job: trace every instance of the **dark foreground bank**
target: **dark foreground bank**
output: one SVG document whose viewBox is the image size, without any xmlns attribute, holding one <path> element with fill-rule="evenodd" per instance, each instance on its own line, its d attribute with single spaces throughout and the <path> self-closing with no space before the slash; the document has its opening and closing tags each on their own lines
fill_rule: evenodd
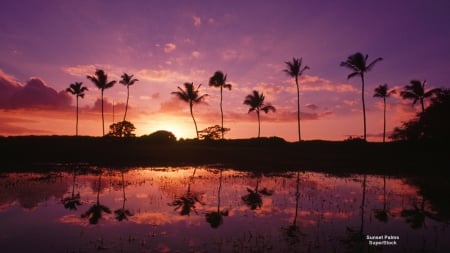
<svg viewBox="0 0 450 253">
<path fill-rule="evenodd" d="M 177 140 L 170 139 L 141 137 L 131 138 L 56 136 L 23 136 L 19 137 L 0 137 L 0 148 L 1 156 L 0 169 L 4 171 L 32 166 L 59 163 L 85 163 L 93 165 L 114 167 L 145 166 L 211 165 L 253 170 L 289 170 L 293 169 L 314 170 L 337 172 L 354 172 L 394 174 L 401 173 L 449 174 L 450 164 L 445 143 L 429 142 L 405 142 L 369 143 L 358 140 L 346 141 L 317 141 L 287 142 L 280 138 L 242 139 L 213 141 L 197 140 Z"/>
</svg>

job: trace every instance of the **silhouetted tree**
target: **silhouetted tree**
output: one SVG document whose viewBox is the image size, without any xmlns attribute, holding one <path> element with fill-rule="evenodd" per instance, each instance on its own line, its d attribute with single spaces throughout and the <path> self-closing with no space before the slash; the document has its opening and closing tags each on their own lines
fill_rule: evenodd
<svg viewBox="0 0 450 253">
<path fill-rule="evenodd" d="M 222 140 L 223 138 L 223 134 L 231 129 L 227 128 L 222 128 L 222 127 L 218 125 L 213 125 L 215 126 L 211 126 L 199 131 L 199 137 L 200 139 L 211 140 L 217 140 L 221 138 L 220 134 L 221 135 L 222 133 Z"/>
<path fill-rule="evenodd" d="M 298 236 L 299 232 L 299 228 L 297 224 L 298 211 L 299 207 L 300 189 L 300 173 L 301 172 L 297 171 L 296 176 L 296 184 L 295 201 L 296 205 L 295 206 L 295 213 L 294 218 L 292 223 L 287 229 L 287 236 L 295 238 Z"/>
<path fill-rule="evenodd" d="M 76 136 L 78 136 L 78 110 L 79 108 L 78 103 L 78 99 L 79 97 L 84 98 L 85 92 L 88 91 L 88 88 L 83 86 L 83 83 L 81 82 L 77 82 L 70 84 L 70 85 L 66 90 L 66 92 L 68 92 L 76 96 Z"/>
<path fill-rule="evenodd" d="M 297 89 L 297 108 L 298 128 L 298 133 L 299 141 L 301 141 L 300 120 L 300 101 L 299 82 L 299 78 L 303 73 L 306 70 L 310 68 L 307 66 L 302 67 L 302 58 L 298 59 L 299 58 L 293 58 L 292 62 L 288 61 L 284 63 L 287 65 L 287 69 L 284 70 L 288 75 L 295 78 L 295 81 Z"/>
<path fill-rule="evenodd" d="M 252 94 L 247 95 L 243 103 L 251 107 L 250 108 L 248 112 L 249 113 L 253 111 L 256 111 L 258 122 L 258 139 L 260 136 L 260 111 L 265 111 L 263 112 L 267 113 L 271 111 L 275 112 L 276 111 L 275 107 L 269 104 L 265 104 L 264 102 L 265 98 L 262 92 L 261 95 L 258 91 L 254 90 Z"/>
<path fill-rule="evenodd" d="M 171 201 L 173 202 L 168 204 L 171 206 L 175 206 L 175 211 L 179 209 L 180 209 L 180 215 L 184 216 L 185 215 L 190 215 L 191 211 L 193 211 L 197 214 L 196 206 L 195 208 L 196 203 L 204 204 L 200 199 L 198 195 L 198 194 L 191 192 L 190 186 L 195 176 L 195 173 L 197 168 L 195 168 L 192 176 L 190 177 L 188 185 L 187 192 L 181 196 L 176 197 L 174 201 Z"/>
<path fill-rule="evenodd" d="M 442 91 L 440 88 L 436 88 L 426 91 L 425 92 L 425 88 L 426 80 L 422 82 L 418 80 L 410 80 L 410 85 L 406 85 L 403 90 L 400 94 L 402 98 L 411 100 L 413 101 L 412 105 L 415 105 L 419 100 L 421 107 L 423 113 L 425 109 L 424 100 L 433 96 L 436 95 Z"/>
<path fill-rule="evenodd" d="M 102 213 L 104 212 L 109 214 L 111 212 L 110 208 L 104 205 L 100 204 L 100 200 L 99 198 L 100 194 L 101 182 L 101 173 L 99 176 L 98 183 L 97 196 L 96 203 L 92 206 L 84 213 L 80 216 L 83 218 L 88 218 L 90 224 L 97 224 L 100 218 L 102 218 Z"/>
<path fill-rule="evenodd" d="M 223 225 L 223 218 L 224 216 L 228 216 L 228 210 L 220 210 L 221 198 L 222 178 L 222 169 L 219 169 L 219 184 L 218 188 L 217 207 L 217 211 L 211 211 L 206 213 L 206 221 L 210 224 L 212 228 L 218 228 L 222 223 Z"/>
<path fill-rule="evenodd" d="M 218 87 L 220 88 L 220 105 L 221 117 L 221 121 L 222 139 L 224 139 L 224 133 L 225 129 L 223 125 L 223 110 L 222 106 L 223 88 L 225 88 L 231 90 L 232 86 L 231 84 L 227 83 L 226 84 L 227 75 L 225 74 L 221 71 L 216 71 L 212 77 L 210 77 L 209 82 L 209 86 Z"/>
<path fill-rule="evenodd" d="M 388 85 L 386 84 L 382 85 L 380 85 L 374 89 L 374 97 L 378 97 L 383 98 L 383 138 L 383 142 L 385 142 L 386 130 L 386 98 L 390 97 L 390 95 L 395 93 L 396 91 L 392 89 L 393 90 L 388 90 Z"/>
<path fill-rule="evenodd" d="M 385 222 L 385 224 L 388 220 L 388 213 L 387 206 L 386 187 L 386 176 L 383 176 L 383 208 L 381 209 L 375 209 L 374 211 L 375 215 L 374 215 L 376 219 L 382 222 Z"/>
<path fill-rule="evenodd" d="M 364 134 L 364 139 L 366 142 L 366 119 L 365 100 L 364 91 L 365 85 L 365 81 L 364 77 L 367 72 L 371 70 L 376 63 L 382 60 L 381 56 L 368 64 L 367 59 L 368 61 L 368 56 L 366 53 L 365 57 L 362 53 L 358 52 L 349 56 L 346 61 L 341 62 L 340 66 L 346 67 L 353 71 L 353 72 L 348 75 L 347 79 L 357 76 L 361 76 L 362 90 L 362 98 L 363 112 Z"/>
<path fill-rule="evenodd" d="M 135 137 L 135 134 L 132 132 L 134 132 L 136 128 L 135 127 L 131 122 L 127 121 L 122 121 L 110 125 L 110 131 L 108 134 L 108 136 L 120 137 Z"/>
<path fill-rule="evenodd" d="M 124 173 L 125 172 L 121 171 L 121 176 L 122 180 L 121 182 L 122 186 L 123 198 L 122 207 L 118 209 L 117 208 L 114 212 L 116 220 L 120 221 L 127 220 L 129 216 L 133 216 L 133 214 L 127 209 L 125 209 L 125 203 L 127 199 L 126 197 L 125 190 L 125 186 Z"/>
<path fill-rule="evenodd" d="M 102 107 L 101 105 L 102 111 L 102 122 L 103 136 L 105 135 L 104 120 L 104 111 L 103 98 L 104 90 L 113 87 L 116 82 L 115 80 L 111 81 L 108 81 L 108 78 L 106 73 L 101 69 L 97 69 L 95 73 L 95 75 L 87 75 L 87 79 L 91 80 L 94 83 L 97 88 L 101 90 L 101 95 Z"/>
<path fill-rule="evenodd" d="M 139 80 L 135 78 L 132 77 L 135 75 L 129 75 L 126 73 L 124 73 L 121 77 L 120 83 L 126 86 L 127 88 L 127 97 L 125 111 L 123 119 L 123 121 L 126 121 L 127 110 L 128 106 L 129 98 L 129 87 Z"/>
<path fill-rule="evenodd" d="M 401 127 L 396 127 L 390 137 L 395 140 L 416 140 L 427 139 L 444 141 L 442 140 L 450 140 L 450 118 L 448 113 L 450 110 L 450 89 L 442 89 L 436 96 L 431 98 L 431 104 L 422 112 L 417 114 L 415 118 L 409 121 L 403 123 Z"/>
<path fill-rule="evenodd" d="M 193 83 L 188 83 L 187 81 L 184 85 L 185 89 L 178 87 L 178 91 L 171 93 L 173 94 L 183 101 L 189 103 L 190 113 L 192 118 L 194 122 L 197 139 L 199 138 L 198 130 L 196 121 L 195 120 L 192 109 L 193 108 L 193 104 L 198 103 L 199 103 L 209 94 L 199 95 L 199 89 L 201 85 L 200 83 L 195 90 Z"/>
</svg>

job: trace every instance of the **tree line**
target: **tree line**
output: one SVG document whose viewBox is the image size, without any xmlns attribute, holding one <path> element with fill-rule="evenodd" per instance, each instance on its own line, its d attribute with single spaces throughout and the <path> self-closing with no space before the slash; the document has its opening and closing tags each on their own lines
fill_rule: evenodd
<svg viewBox="0 0 450 253">
<path fill-rule="evenodd" d="M 219 104 L 221 116 L 221 124 L 199 131 L 197 125 L 193 112 L 193 106 L 204 100 L 209 95 L 200 93 L 201 84 L 195 86 L 193 82 L 185 82 L 182 87 L 178 86 L 176 91 L 170 92 L 175 96 L 189 105 L 190 114 L 194 124 L 197 139 L 202 138 L 224 139 L 224 133 L 230 129 L 224 127 L 223 106 L 222 108 L 223 96 L 223 89 L 231 90 L 232 86 L 227 80 L 227 75 L 218 69 L 209 79 L 208 85 L 220 89 L 220 100 Z M 368 59 L 368 55 L 358 52 L 349 56 L 346 60 L 341 62 L 340 66 L 348 68 L 352 72 L 346 77 L 349 79 L 359 76 L 361 80 L 361 94 L 363 117 L 363 139 L 365 142 L 367 137 L 366 128 L 365 89 L 365 76 L 379 62 L 384 59 L 379 57 L 369 63 Z M 412 100 L 413 105 L 419 102 L 421 106 L 421 113 L 425 113 L 425 99 L 430 99 L 449 92 L 439 88 L 425 90 L 426 81 L 415 80 L 411 80 L 410 85 L 406 85 L 400 92 L 400 96 L 404 99 Z M 121 137 L 132 137 L 135 129 L 134 125 L 126 119 L 129 101 L 129 88 L 138 81 L 133 74 L 123 73 L 119 82 L 127 87 L 127 95 L 124 115 L 122 121 L 111 125 L 109 135 Z M 286 69 L 282 70 L 289 76 L 294 78 L 297 92 L 297 117 L 298 141 L 302 141 L 300 122 L 301 122 L 300 111 L 300 78 L 310 66 L 302 65 L 302 58 L 297 58 L 293 57 L 292 61 L 285 61 Z M 248 113 L 255 111 L 258 123 L 258 139 L 260 136 L 260 112 L 268 113 L 269 111 L 275 112 L 276 108 L 269 103 L 265 103 L 265 97 L 262 91 L 253 90 L 252 93 L 246 96 L 242 103 L 249 106 Z M 108 80 L 108 76 L 103 69 L 97 69 L 93 75 L 87 75 L 86 78 L 94 83 L 95 86 L 101 91 L 102 125 L 103 136 L 105 136 L 103 99 L 104 90 L 112 87 L 116 84 L 117 80 Z M 393 89 L 389 89 L 388 84 L 381 84 L 374 89 L 373 97 L 378 97 L 383 99 L 383 143 L 386 139 L 386 99 L 398 91 Z M 74 82 L 65 90 L 76 97 L 76 135 L 78 135 L 78 98 L 83 98 L 88 88 L 84 86 L 82 82 Z M 395 128 L 394 132 L 390 137 L 393 139 L 405 139 L 403 134 L 398 134 L 408 126 L 405 122 L 403 128 Z"/>
</svg>

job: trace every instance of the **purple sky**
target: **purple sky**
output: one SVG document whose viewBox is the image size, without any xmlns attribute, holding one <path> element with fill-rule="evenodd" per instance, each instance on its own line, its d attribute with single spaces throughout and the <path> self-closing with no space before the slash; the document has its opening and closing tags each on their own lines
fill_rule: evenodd
<svg viewBox="0 0 450 253">
<path fill-rule="evenodd" d="M 450 1 L 363 1 L 304 1 L 85 1 L 5 0 L 0 9 L 0 100 L 1 111 L 0 135 L 33 134 L 74 134 L 73 98 L 63 92 L 72 82 L 82 82 L 90 89 L 80 104 L 80 134 L 101 135 L 101 122 L 95 105 L 101 94 L 85 76 L 94 73 L 96 68 L 103 68 L 112 79 L 118 80 L 123 72 L 134 74 L 140 81 L 130 88 L 129 120 L 137 126 L 137 135 L 146 134 L 162 128 L 173 131 L 179 137 L 193 137 L 193 126 L 186 105 L 176 101 L 170 93 L 185 82 L 202 83 L 201 92 L 210 94 L 205 104 L 194 106 L 194 113 L 201 129 L 220 123 L 219 90 L 208 86 L 208 79 L 217 69 L 227 73 L 233 90 L 224 92 L 225 127 L 231 127 L 229 138 L 254 137 L 257 131 L 256 116 L 247 114 L 248 107 L 241 103 L 254 88 L 264 92 L 267 101 L 277 107 L 277 112 L 263 116 L 261 134 L 266 137 L 276 135 L 289 140 L 296 140 L 296 93 L 294 81 L 282 71 L 285 67 L 284 62 L 298 56 L 309 68 L 301 82 L 302 136 L 306 139 L 342 139 L 350 135 L 362 135 L 362 123 L 360 82 L 358 78 L 347 80 L 348 70 L 338 65 L 350 55 L 358 51 L 369 55 L 369 60 L 384 57 L 366 76 L 366 99 L 368 115 L 368 134 L 377 138 L 382 132 L 381 99 L 372 98 L 374 88 L 380 84 L 401 88 L 413 79 L 426 80 L 428 87 L 450 87 Z M 414 115 L 418 108 L 411 107 L 410 103 L 395 96 L 390 99 L 388 131 Z M 117 103 L 117 120 L 123 115 L 121 109 L 126 100 L 126 86 L 118 84 L 104 93 L 107 101 Z M 44 93 L 49 106 L 42 106 L 43 101 L 32 97 Z M 27 111 L 30 107 L 40 111 L 31 117 Z"/>
</svg>

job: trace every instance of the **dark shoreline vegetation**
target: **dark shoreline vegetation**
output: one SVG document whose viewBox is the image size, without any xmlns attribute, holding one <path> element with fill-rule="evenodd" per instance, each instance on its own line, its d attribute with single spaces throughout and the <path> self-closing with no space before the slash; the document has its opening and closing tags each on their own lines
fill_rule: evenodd
<svg viewBox="0 0 450 253">
<path fill-rule="evenodd" d="M 110 168 L 145 167 L 200 166 L 223 167 L 230 167 L 241 170 L 268 172 L 295 170 L 316 171 L 337 174 L 355 173 L 368 174 L 399 175 L 431 175 L 448 176 L 450 165 L 445 141 L 399 141 L 382 143 L 378 142 L 366 142 L 360 139 L 353 139 L 342 141 L 330 141 L 316 140 L 296 142 L 288 142 L 281 138 L 277 137 L 242 139 L 208 140 L 177 140 L 151 135 L 147 136 L 124 138 L 113 137 L 67 136 L 20 136 L 0 137 L 0 148 L 2 155 L 0 171 L 44 170 L 52 167 L 77 163 Z"/>
</svg>

